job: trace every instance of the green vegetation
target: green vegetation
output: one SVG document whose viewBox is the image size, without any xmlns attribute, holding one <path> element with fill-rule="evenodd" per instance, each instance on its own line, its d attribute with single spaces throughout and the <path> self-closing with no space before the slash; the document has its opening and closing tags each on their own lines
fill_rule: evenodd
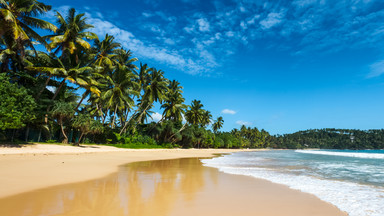
<svg viewBox="0 0 384 216">
<path fill-rule="evenodd" d="M 212 113 L 206 109 L 200 100 L 193 100 L 191 105 L 187 105 L 183 96 L 183 88 L 178 81 L 167 79 L 163 71 L 138 62 L 130 50 L 125 50 L 115 39 L 113 35 L 107 35 L 102 39 L 92 32 L 93 26 L 89 24 L 85 15 L 77 13 L 73 7 L 65 15 L 55 11 L 56 25 L 37 18 L 49 11 L 52 7 L 35 0 L 6 0 L 0 2 L 0 137 L 0 142 L 28 141 L 54 143 L 56 142 L 77 144 L 84 143 L 97 143 L 126 148 L 172 148 L 176 147 L 191 148 L 255 148 L 269 146 L 264 138 L 270 136 L 264 131 L 260 132 L 256 129 L 248 129 L 244 127 L 241 131 L 227 132 L 218 131 L 223 127 L 224 119 L 218 116 L 214 122 Z M 159 103 L 162 110 L 162 118 L 156 123 L 150 121 L 154 105 Z M 38 35 L 36 29 L 44 29 L 47 35 Z M 34 46 L 40 44 L 39 50 L 47 51 L 36 51 Z"/>
<path fill-rule="evenodd" d="M 384 130 L 365 130 L 367 131 L 359 130 L 337 129 L 330 128 L 332 129 L 320 129 L 301 131 L 291 134 L 282 135 L 282 136 L 279 135 L 271 137 L 271 141 L 270 146 L 276 148 L 287 148 L 291 149 L 302 148 L 310 148 L 333 149 L 384 149 Z"/>
<path fill-rule="evenodd" d="M 26 122 L 27 123 L 35 118 L 33 111 L 36 107 L 36 104 L 32 96 L 28 94 L 27 90 L 23 86 L 18 86 L 9 82 L 9 78 L 4 74 L 0 74 L 0 129 L 4 130 L 7 129 L 18 129 L 26 126 Z"/>
</svg>

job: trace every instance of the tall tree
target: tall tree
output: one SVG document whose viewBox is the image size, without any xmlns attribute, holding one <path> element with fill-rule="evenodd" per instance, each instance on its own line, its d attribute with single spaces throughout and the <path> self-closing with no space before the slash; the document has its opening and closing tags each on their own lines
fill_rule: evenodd
<svg viewBox="0 0 384 216">
<path fill-rule="evenodd" d="M 72 7 L 68 12 L 66 19 L 58 12 L 56 12 L 57 21 L 59 25 L 56 35 L 45 36 L 51 40 L 49 47 L 51 49 L 56 49 L 55 53 L 61 50 L 63 58 L 69 51 L 69 54 L 75 54 L 76 58 L 76 62 L 78 62 L 76 51 L 81 47 L 85 49 L 90 49 L 90 45 L 86 40 L 92 40 L 98 38 L 96 34 L 87 30 L 94 27 L 86 22 L 86 18 L 84 13 L 76 15 L 76 10 Z"/>
<path fill-rule="evenodd" d="M 223 127 L 224 122 L 223 117 L 220 116 L 220 118 L 219 116 L 213 124 L 212 128 L 214 132 L 214 133 L 218 133 L 216 132 Z"/>
<path fill-rule="evenodd" d="M 24 44 L 32 48 L 33 48 L 32 38 L 33 39 L 43 44 L 46 44 L 45 40 L 38 33 L 33 30 L 33 28 L 46 29 L 56 32 L 57 28 L 56 26 L 48 22 L 41 19 L 36 18 L 36 16 L 42 15 L 50 10 L 51 6 L 47 5 L 36 0 L 0 0 L 0 37 L 4 37 L 4 38 L 8 45 L 13 44 L 17 44 L 16 47 L 20 52 L 21 56 L 24 56 Z"/>
<path fill-rule="evenodd" d="M 194 125 L 198 125 L 202 123 L 203 118 L 204 110 L 202 109 L 203 105 L 200 100 L 193 100 L 191 106 L 190 105 L 189 110 L 186 111 L 186 118 L 187 122 Z"/>
</svg>

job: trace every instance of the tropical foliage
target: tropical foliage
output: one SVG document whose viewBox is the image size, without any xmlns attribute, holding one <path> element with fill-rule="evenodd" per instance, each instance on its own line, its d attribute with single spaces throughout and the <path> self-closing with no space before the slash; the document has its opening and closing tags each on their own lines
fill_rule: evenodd
<svg viewBox="0 0 384 216">
<path fill-rule="evenodd" d="M 384 149 L 384 130 L 360 130 L 340 129 L 328 128 L 326 129 L 313 129 L 304 131 L 300 131 L 295 133 L 275 136 L 271 137 L 271 146 L 278 148 L 288 148 L 292 149 L 303 148 L 310 148 L 333 149 Z"/>
<path fill-rule="evenodd" d="M 227 145 L 222 141 L 227 137 L 218 131 L 223 127 L 224 120 L 220 116 L 214 123 L 212 113 L 204 108 L 200 100 L 193 100 L 191 105 L 187 105 L 183 96 L 183 88 L 178 81 L 167 79 L 165 72 L 138 61 L 130 50 L 126 50 L 115 40 L 114 36 L 108 34 L 100 38 L 92 31 L 93 26 L 89 23 L 84 13 L 78 13 L 73 7 L 65 13 L 55 12 L 56 23 L 50 23 L 39 18 L 51 9 L 52 7 L 36 0 L 5 0 L 0 2 L 0 58 L 1 80 L 0 139 L 5 142 L 11 140 L 10 135 L 24 141 L 53 141 L 77 144 L 84 142 L 101 143 L 129 147 L 242 147 L 235 144 Z M 153 110 L 157 105 L 161 110 L 162 116 L 158 122 L 151 122 Z M 38 29 L 44 29 L 47 35 L 40 35 Z M 38 41 L 39 51 L 34 50 Z"/>
</svg>

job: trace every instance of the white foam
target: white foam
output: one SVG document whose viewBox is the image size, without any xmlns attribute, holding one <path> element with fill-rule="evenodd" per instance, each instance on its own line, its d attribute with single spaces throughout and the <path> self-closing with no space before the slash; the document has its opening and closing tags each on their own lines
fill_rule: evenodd
<svg viewBox="0 0 384 216">
<path fill-rule="evenodd" d="M 293 189 L 295 189 L 312 194 L 327 202 L 331 203 L 338 207 L 341 210 L 346 212 L 351 216 L 384 216 L 384 210 L 382 207 L 384 204 L 384 188 L 373 187 L 366 185 L 362 185 L 355 183 L 322 179 L 303 175 L 296 175 L 267 168 L 245 167 L 239 168 L 238 163 L 241 157 L 229 155 L 224 157 L 202 160 L 205 166 L 214 167 L 225 173 L 252 176 L 252 177 L 265 179 L 275 183 L 286 185 Z"/>
<path fill-rule="evenodd" d="M 337 156 L 352 157 L 363 158 L 380 159 L 384 159 L 384 154 L 376 153 L 367 153 L 341 152 L 319 151 L 321 150 L 297 150 L 294 152 L 309 154 L 326 155 Z"/>
</svg>

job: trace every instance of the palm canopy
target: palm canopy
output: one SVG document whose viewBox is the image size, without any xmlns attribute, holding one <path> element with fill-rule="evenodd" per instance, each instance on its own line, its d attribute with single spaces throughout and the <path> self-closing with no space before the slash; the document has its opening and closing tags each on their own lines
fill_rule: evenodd
<svg viewBox="0 0 384 216">
<path fill-rule="evenodd" d="M 203 110 L 202 115 L 201 122 L 201 126 L 203 126 L 203 127 L 208 125 L 211 124 L 212 116 L 211 112 L 207 110 Z"/>
<path fill-rule="evenodd" d="M 101 93 L 98 87 L 98 83 L 95 78 L 96 73 L 94 73 L 94 69 L 91 67 L 81 67 L 78 65 L 73 66 L 73 64 L 69 60 L 71 59 L 65 59 L 69 61 L 63 61 L 54 54 L 49 54 L 49 55 L 45 53 L 39 52 L 39 61 L 36 65 L 38 66 L 26 67 L 27 70 L 46 74 L 49 76 L 47 80 L 49 80 L 52 76 L 58 78 L 63 78 L 62 84 L 66 80 L 67 80 L 98 95 Z M 47 82 L 44 87 L 45 88 Z"/>
<path fill-rule="evenodd" d="M 57 28 L 56 26 L 46 21 L 34 17 L 44 14 L 49 11 L 51 7 L 35 0 L 0 0 L 0 36 L 5 38 L 8 44 L 12 44 L 12 41 L 17 41 L 18 44 L 20 44 L 18 48 L 23 49 L 24 42 L 26 42 L 28 46 L 33 47 L 31 39 L 35 40 L 46 45 L 45 40 L 37 33 L 32 29 L 34 28 L 52 30 L 50 31 L 56 32 Z"/>
<path fill-rule="evenodd" d="M 168 120 L 178 121 L 182 121 L 183 115 L 184 113 L 185 115 L 185 110 L 187 107 L 187 105 L 183 104 L 185 100 L 184 99 L 180 93 L 171 91 L 167 94 L 167 97 L 163 104 L 160 107 L 164 109 L 163 114 L 163 118 L 167 119 Z"/>
<path fill-rule="evenodd" d="M 73 55 L 78 46 L 82 47 L 85 49 L 90 49 L 90 44 L 84 39 L 96 39 L 98 38 L 96 34 L 85 30 L 89 29 L 94 27 L 86 22 L 86 18 L 84 13 L 76 15 L 76 10 L 73 8 L 69 9 L 67 17 L 65 18 L 58 12 L 56 12 L 57 21 L 59 25 L 56 35 L 45 36 L 51 40 L 51 42 L 49 46 L 51 50 L 57 48 L 57 51 L 60 50 L 63 52 L 67 49 Z"/>
<path fill-rule="evenodd" d="M 221 116 L 216 119 L 216 120 L 213 124 L 212 128 L 215 133 L 220 129 L 223 127 L 224 122 L 223 117 L 221 117 Z"/>
<path fill-rule="evenodd" d="M 115 61 L 114 63 L 114 59 L 117 55 L 114 51 L 121 46 L 119 43 L 114 42 L 114 37 L 110 35 L 106 34 L 105 39 L 101 41 L 97 38 L 96 40 L 95 38 L 95 48 L 94 46 L 95 51 L 94 58 L 95 60 L 94 65 L 108 69 L 112 70 L 112 69 L 116 63 Z"/>
<path fill-rule="evenodd" d="M 169 89 L 167 93 L 166 94 L 166 98 L 161 106 L 164 109 L 163 114 L 163 118 L 167 120 L 180 121 L 182 121 L 183 115 L 184 113 L 185 115 L 185 110 L 188 106 L 184 104 L 183 104 L 185 100 L 182 96 L 182 91 L 181 89 L 183 88 L 178 81 L 174 80 L 173 79 L 170 83 L 169 81 L 168 89 Z"/>
<path fill-rule="evenodd" d="M 187 122 L 194 125 L 198 125 L 202 123 L 204 112 L 203 108 L 202 110 L 203 105 L 202 105 L 200 100 L 193 100 L 191 106 L 189 106 L 189 110 L 186 111 L 186 118 Z"/>
<path fill-rule="evenodd" d="M 150 74 L 149 77 L 149 83 L 145 86 L 144 87 L 144 91 L 143 100 L 149 101 L 147 102 L 149 103 L 158 102 L 162 103 L 165 98 L 165 94 L 168 89 L 168 81 L 164 76 L 164 72 L 160 70 L 152 69 Z"/>
<path fill-rule="evenodd" d="M 113 115 L 115 116 L 118 110 L 121 111 L 124 109 L 130 109 L 134 106 L 134 102 L 133 97 L 139 95 L 139 92 L 136 91 L 137 88 L 135 80 L 136 78 L 135 74 L 130 70 L 124 67 L 118 67 L 113 73 L 111 77 L 107 76 L 106 77 L 108 81 L 108 86 L 104 91 L 101 96 L 101 100 L 103 101 L 104 107 L 108 107 L 113 108 Z"/>
</svg>

